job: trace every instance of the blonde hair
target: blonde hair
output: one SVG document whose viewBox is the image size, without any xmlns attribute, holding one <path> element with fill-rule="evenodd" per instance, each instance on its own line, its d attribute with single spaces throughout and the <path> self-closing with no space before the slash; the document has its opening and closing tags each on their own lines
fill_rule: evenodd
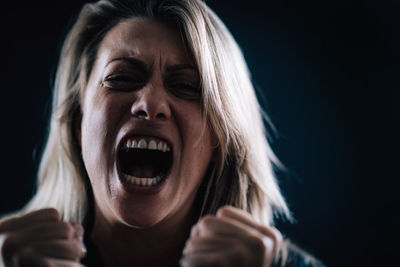
<svg viewBox="0 0 400 267">
<path fill-rule="evenodd" d="M 62 215 L 64 220 L 82 222 L 87 211 L 90 186 L 75 137 L 74 128 L 76 123 L 75 118 L 80 109 L 80 97 L 86 86 L 91 69 L 95 61 L 99 44 L 110 29 L 120 22 L 136 16 L 158 19 L 178 26 L 184 41 L 194 59 L 200 74 L 203 93 L 202 103 L 204 112 L 210 126 L 218 141 L 217 160 L 204 180 L 201 199 L 202 203 L 202 214 L 215 213 L 218 208 L 224 205 L 232 205 L 248 211 L 257 219 L 267 224 L 273 224 L 274 215 L 279 214 L 290 219 L 290 212 L 280 191 L 273 170 L 273 164 L 279 164 L 268 144 L 263 119 L 263 112 L 257 100 L 248 69 L 240 49 L 226 27 L 214 13 L 200 0 L 102 0 L 84 6 L 76 22 L 66 38 L 62 50 L 54 87 L 53 106 L 49 135 L 42 157 L 37 179 L 37 192 L 21 212 L 26 212 L 49 206 L 57 208 Z"/>
</svg>

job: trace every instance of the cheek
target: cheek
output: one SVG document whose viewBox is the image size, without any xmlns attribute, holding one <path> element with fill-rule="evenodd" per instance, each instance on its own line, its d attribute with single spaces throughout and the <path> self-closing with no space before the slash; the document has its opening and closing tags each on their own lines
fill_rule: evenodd
<svg viewBox="0 0 400 267">
<path fill-rule="evenodd" d="M 92 113 L 85 112 L 82 122 L 82 155 L 84 163 L 90 179 L 93 180 L 93 178 L 98 176 L 97 172 L 104 166 L 104 159 L 99 155 L 103 155 L 102 151 L 104 146 L 105 139 L 104 132 L 103 123 L 101 123 L 103 117 L 98 114 L 91 112 Z"/>
<path fill-rule="evenodd" d="M 82 153 L 86 167 L 90 175 L 91 169 L 93 172 L 102 168 L 104 172 L 104 167 L 109 168 L 113 163 L 112 159 L 116 133 L 118 129 L 118 110 L 115 109 L 119 105 L 114 105 L 112 99 L 107 99 L 93 96 L 90 98 L 94 101 L 86 101 L 82 119 Z"/>
<path fill-rule="evenodd" d="M 84 110 L 82 122 L 82 147 L 91 150 L 96 149 L 102 146 L 105 140 L 107 129 L 107 114 L 101 109 L 97 109 L 96 107 L 92 107 L 89 109 Z"/>
<path fill-rule="evenodd" d="M 202 130 L 202 134 L 204 134 L 200 137 L 199 142 L 196 143 L 197 148 L 201 157 L 201 160 L 206 169 L 212 160 L 213 152 L 213 145 L 210 132 L 208 128 L 208 126 L 206 129 Z"/>
<path fill-rule="evenodd" d="M 185 143 L 186 157 L 191 162 L 187 162 L 187 167 L 198 179 L 202 179 L 208 166 L 212 159 L 213 151 L 213 145 L 211 132 L 205 121 L 200 114 L 200 112 L 198 112 L 197 116 L 192 116 L 186 121 L 188 122 L 185 128 L 187 130 L 184 137 Z"/>
<path fill-rule="evenodd" d="M 107 136 L 111 136 L 117 129 L 117 125 L 120 120 L 121 115 L 121 101 L 118 100 L 118 97 L 113 97 L 115 96 L 105 94 L 101 88 L 97 88 L 98 93 L 94 93 L 88 92 L 84 104 L 82 126 L 82 135 L 85 131 L 90 142 L 105 142 Z"/>
</svg>

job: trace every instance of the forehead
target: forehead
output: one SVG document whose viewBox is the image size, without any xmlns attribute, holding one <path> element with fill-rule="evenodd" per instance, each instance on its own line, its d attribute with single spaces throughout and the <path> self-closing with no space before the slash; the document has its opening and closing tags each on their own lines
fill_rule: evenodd
<svg viewBox="0 0 400 267">
<path fill-rule="evenodd" d="M 140 59 L 147 63 L 152 64 L 156 61 L 160 61 L 160 63 L 168 65 L 173 64 L 192 63 L 192 62 L 183 43 L 182 39 L 177 28 L 162 22 L 147 18 L 131 18 L 120 23 L 113 27 L 105 36 L 100 45 L 98 52 L 98 59 L 108 61 L 118 57 L 135 57 Z"/>
</svg>

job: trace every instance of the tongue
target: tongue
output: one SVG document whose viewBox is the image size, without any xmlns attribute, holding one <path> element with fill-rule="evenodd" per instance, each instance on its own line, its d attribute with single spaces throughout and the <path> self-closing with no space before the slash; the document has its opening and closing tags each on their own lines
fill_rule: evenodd
<svg viewBox="0 0 400 267">
<path fill-rule="evenodd" d="M 129 174 L 138 178 L 152 178 L 155 176 L 154 171 L 154 167 L 153 169 L 151 165 L 143 165 L 139 166 L 131 166 L 133 167 L 129 169 Z"/>
</svg>

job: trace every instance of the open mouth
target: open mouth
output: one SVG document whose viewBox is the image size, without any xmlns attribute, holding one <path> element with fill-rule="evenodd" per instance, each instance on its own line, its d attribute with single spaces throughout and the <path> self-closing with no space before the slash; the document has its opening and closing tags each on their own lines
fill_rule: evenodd
<svg viewBox="0 0 400 267">
<path fill-rule="evenodd" d="M 120 169 L 126 182 L 140 186 L 154 186 L 162 182 L 166 177 L 172 165 L 173 157 L 170 146 L 164 141 L 153 138 L 132 138 L 125 141 L 118 153 L 118 158 L 120 166 Z"/>
</svg>

